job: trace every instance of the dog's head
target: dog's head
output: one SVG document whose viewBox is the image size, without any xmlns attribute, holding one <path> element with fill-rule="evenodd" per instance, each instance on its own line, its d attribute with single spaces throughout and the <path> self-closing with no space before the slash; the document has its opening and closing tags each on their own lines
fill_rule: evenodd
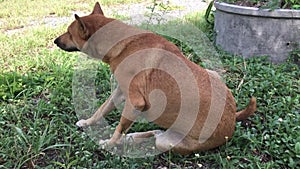
<svg viewBox="0 0 300 169">
<path fill-rule="evenodd" d="M 62 34 L 62 35 L 55 39 L 54 43 L 60 48 L 64 50 L 69 52 L 76 51 L 80 51 L 89 38 L 100 28 L 104 25 L 111 21 L 111 19 L 105 17 L 101 8 L 100 4 L 97 2 L 95 5 L 93 10 L 91 14 L 87 16 L 81 17 L 75 14 L 75 21 L 72 22 L 68 28 L 66 33 Z"/>
</svg>

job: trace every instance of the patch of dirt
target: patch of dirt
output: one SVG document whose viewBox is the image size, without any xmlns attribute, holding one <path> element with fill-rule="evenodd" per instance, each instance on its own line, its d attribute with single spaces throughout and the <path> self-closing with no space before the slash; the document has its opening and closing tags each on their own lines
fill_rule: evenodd
<svg viewBox="0 0 300 169">
<path fill-rule="evenodd" d="M 24 164 L 27 166 L 23 166 L 26 168 L 30 166 L 30 165 L 34 166 L 36 165 L 40 167 L 45 167 L 51 164 L 51 161 L 54 161 L 64 163 L 64 160 L 60 158 L 60 156 L 61 152 L 59 150 L 51 149 L 49 150 L 48 150 L 40 154 L 37 158 L 38 159 L 32 159 L 30 163 Z"/>
<path fill-rule="evenodd" d="M 188 161 L 190 160 L 185 161 L 184 163 L 182 162 L 173 162 L 167 158 L 165 158 L 169 156 L 168 155 L 166 152 L 155 157 L 155 161 L 153 164 L 153 168 L 160 169 L 177 168 L 194 169 L 208 169 L 210 168 L 208 164 L 201 163 L 197 162 L 194 160 Z"/>
<path fill-rule="evenodd" d="M 128 4 L 113 6 L 103 6 L 103 10 L 106 16 L 114 17 L 115 16 L 125 16 L 125 22 L 129 24 L 136 25 L 143 23 L 149 19 L 146 15 L 151 11 L 146 7 L 149 7 L 153 4 L 149 1 L 138 3 L 132 4 Z M 32 29 L 39 26 L 44 25 L 50 27 L 56 27 L 65 24 L 71 23 L 74 19 L 74 15 L 75 13 L 81 16 L 87 15 L 88 13 L 80 11 L 72 11 L 69 17 L 59 17 L 55 16 L 55 13 L 51 13 L 43 18 L 39 20 L 35 20 L 31 21 L 28 25 L 18 27 L 10 30 L 6 30 L 3 32 L 9 35 L 22 32 L 28 29 Z M 182 17 L 188 13 L 205 10 L 207 6 L 206 2 L 191 0 L 174 0 L 170 3 L 171 7 L 173 5 L 182 7 L 182 9 L 166 11 L 168 12 L 163 15 L 165 21 L 167 21 L 178 18 Z M 2 23 L 0 19 L 0 26 Z"/>
<path fill-rule="evenodd" d="M 39 26 L 44 25 L 48 27 L 54 27 L 62 25 L 72 21 L 71 18 L 72 17 L 61 17 L 51 16 L 47 16 L 40 20 L 34 20 L 30 22 L 27 25 L 23 26 L 25 25 L 18 26 L 13 29 L 9 29 L 4 31 L 7 35 L 11 35 L 13 34 L 20 33 L 26 30 L 31 29 L 38 27 L 41 27 Z"/>
<path fill-rule="evenodd" d="M 0 165 L 3 165 L 5 162 L 5 160 L 0 157 Z"/>
<path fill-rule="evenodd" d="M 260 162 L 265 163 L 266 163 L 272 160 L 272 156 L 268 154 L 266 154 L 262 152 L 261 152 L 258 150 L 253 150 L 252 153 L 253 154 L 256 156 L 259 156 L 260 158 Z"/>
</svg>

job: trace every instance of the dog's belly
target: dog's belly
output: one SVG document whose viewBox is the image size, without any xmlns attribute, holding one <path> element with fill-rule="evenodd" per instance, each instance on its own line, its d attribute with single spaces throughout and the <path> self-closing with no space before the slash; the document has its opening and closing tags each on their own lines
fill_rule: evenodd
<svg viewBox="0 0 300 169">
<path fill-rule="evenodd" d="M 188 133 L 190 137 L 198 140 L 205 125 L 212 129 L 211 134 L 203 137 L 211 137 L 204 139 L 220 142 L 217 144 L 223 144 L 225 137 L 231 137 L 235 127 L 235 101 L 230 91 L 223 83 L 220 79 L 212 79 L 207 71 L 201 68 L 197 68 L 194 72 L 198 87 L 199 97 L 198 105 L 194 103 L 195 98 L 191 97 L 185 98 L 184 103 L 188 105 L 182 106 L 183 102 L 182 97 L 182 90 L 175 79 L 174 79 L 168 75 L 158 71 L 151 74 L 152 78 L 147 83 L 147 87 L 145 93 L 145 98 L 148 108 L 144 116 L 149 120 L 162 127 L 167 129 L 171 128 L 176 131 L 185 135 Z M 213 96 L 213 90 L 218 94 L 222 91 L 225 96 L 219 97 Z M 193 113 L 193 111 L 196 106 L 199 110 Z M 214 83 L 214 89 L 212 89 L 212 83 Z M 222 107 L 219 109 L 214 109 L 217 107 Z M 212 122 L 216 125 L 211 125 Z M 211 112 L 213 111 L 219 111 L 217 112 Z M 209 117 L 209 113 L 212 117 Z"/>
</svg>

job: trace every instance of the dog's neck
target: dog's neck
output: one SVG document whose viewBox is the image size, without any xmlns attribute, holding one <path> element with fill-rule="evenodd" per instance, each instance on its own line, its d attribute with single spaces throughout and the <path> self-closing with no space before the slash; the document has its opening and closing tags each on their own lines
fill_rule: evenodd
<svg viewBox="0 0 300 169">
<path fill-rule="evenodd" d="M 142 30 L 128 25 L 117 20 L 115 20 L 110 22 L 103 26 L 94 33 L 85 44 L 82 49 L 81 51 L 93 58 L 102 60 L 104 62 L 111 64 L 111 61 L 118 57 L 125 47 L 127 43 L 123 42 L 130 38 L 140 34 L 151 33 L 148 31 Z"/>
</svg>

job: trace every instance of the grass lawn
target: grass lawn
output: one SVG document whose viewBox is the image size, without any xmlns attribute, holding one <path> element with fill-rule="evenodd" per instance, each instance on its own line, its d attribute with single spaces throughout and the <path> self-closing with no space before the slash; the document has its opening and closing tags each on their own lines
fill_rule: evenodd
<svg viewBox="0 0 300 169">
<path fill-rule="evenodd" d="M 271 64 L 264 58 L 254 58 L 245 60 L 220 51 L 219 55 L 225 71 L 224 78 L 227 84 L 234 94 L 239 109 L 245 107 L 250 96 L 256 96 L 258 105 L 258 110 L 255 115 L 245 122 L 237 124 L 233 139 L 226 144 L 216 149 L 187 156 L 182 156 L 170 153 L 166 153 L 145 158 L 131 158 L 114 155 L 107 151 L 99 149 L 98 145 L 81 129 L 76 126 L 77 118 L 72 97 L 72 84 L 75 67 L 80 59 L 80 53 L 66 53 L 54 46 L 53 39 L 66 30 L 67 25 L 53 26 L 44 25 L 29 27 L 45 17 L 57 16 L 61 17 L 70 16 L 72 11 L 90 11 L 94 3 L 93 1 L 74 0 L 34 0 L 0 0 L 0 65 L 0 168 L 122 168 L 156 168 L 160 167 L 177 168 L 300 168 L 300 68 L 289 60 L 286 64 L 276 65 Z M 107 65 L 100 64 L 96 82 L 102 92 L 98 97 L 100 105 L 110 95 L 110 74 Z M 211 28 L 199 14 L 189 16 L 188 19 L 210 36 Z M 113 6 L 117 3 L 139 2 L 141 0 L 122 0 L 114 1 L 102 0 L 103 4 Z M 132 131 L 137 131 L 153 127 L 151 124 L 134 124 Z M 116 124 L 119 117 L 119 112 L 115 112 L 108 117 L 111 123 Z M 193 53 L 188 47 L 175 40 L 185 53 Z M 192 60 L 202 65 L 201 57 L 193 56 Z M 25 28 L 14 33 L 7 33 L 8 29 Z M 291 56 L 299 58 L 300 52 L 295 50 Z"/>
</svg>

